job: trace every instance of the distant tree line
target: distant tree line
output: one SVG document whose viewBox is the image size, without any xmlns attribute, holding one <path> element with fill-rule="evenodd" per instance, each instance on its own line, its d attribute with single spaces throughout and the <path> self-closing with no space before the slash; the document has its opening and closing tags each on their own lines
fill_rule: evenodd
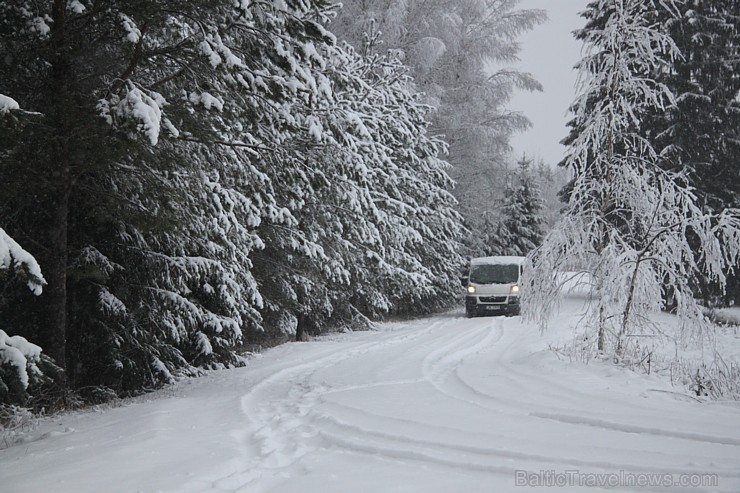
<svg viewBox="0 0 740 493">
<path fill-rule="evenodd" d="M 346 2 L 333 24 L 337 32 L 357 46 L 362 44 L 364 32 L 382 32 L 382 44 L 373 48 L 390 48 L 400 54 L 414 76 L 414 85 L 423 95 L 424 101 L 437 109 L 430 115 L 431 131 L 444 137 L 449 145 L 450 174 L 457 184 L 454 191 L 465 226 L 470 232 L 463 237 L 465 256 L 500 254 L 512 250 L 526 254 L 529 250 L 518 248 L 505 239 L 522 233 L 507 228 L 514 225 L 510 216 L 512 201 L 523 198 L 511 195 L 521 178 L 516 161 L 511 155 L 510 136 L 530 126 L 527 117 L 506 107 L 515 90 L 537 91 L 542 88 L 532 75 L 513 68 L 518 59 L 518 36 L 547 19 L 544 11 L 535 9 L 517 9 L 518 0 L 363 0 Z M 547 167 L 530 166 L 531 171 L 542 178 L 548 171 Z M 535 200 L 542 200 L 549 195 L 539 188 Z M 538 219 L 545 219 L 545 210 L 538 209 Z M 538 244 L 535 232 L 533 244 Z"/>
</svg>

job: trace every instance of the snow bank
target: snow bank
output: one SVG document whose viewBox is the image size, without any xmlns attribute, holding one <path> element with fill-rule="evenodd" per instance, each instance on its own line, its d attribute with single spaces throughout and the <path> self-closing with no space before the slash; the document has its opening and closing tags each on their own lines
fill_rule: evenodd
<svg viewBox="0 0 740 493">
<path fill-rule="evenodd" d="M 710 317 L 714 320 L 720 323 L 730 325 L 740 325 L 740 307 L 732 307 L 730 308 L 719 308 L 711 310 Z"/>
</svg>

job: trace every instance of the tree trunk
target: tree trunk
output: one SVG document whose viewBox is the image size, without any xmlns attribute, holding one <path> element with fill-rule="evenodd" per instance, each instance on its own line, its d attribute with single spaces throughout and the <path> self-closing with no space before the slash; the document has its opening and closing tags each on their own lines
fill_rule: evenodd
<svg viewBox="0 0 740 493">
<path fill-rule="evenodd" d="M 45 314 L 42 341 L 44 351 L 51 356 L 62 369 L 66 371 L 67 332 L 67 284 L 68 250 L 68 223 L 71 188 L 71 173 L 69 141 L 72 137 L 70 117 L 67 110 L 70 106 L 70 82 L 71 73 L 66 43 L 66 0 L 55 0 L 52 10 L 51 48 L 54 52 L 51 56 L 50 99 L 51 103 L 47 117 L 53 130 L 51 146 L 52 151 L 46 165 L 50 176 L 46 206 L 49 214 L 48 245 L 50 251 L 42 268 L 48 284 L 42 296 Z M 63 373 L 61 385 L 66 386 L 66 379 Z"/>
<path fill-rule="evenodd" d="M 597 290 L 599 303 L 599 313 L 598 330 L 597 347 L 598 351 L 602 352 L 605 350 L 606 342 L 606 320 L 604 302 L 605 295 L 604 297 L 603 277 L 599 271 L 599 277 Z"/>
<path fill-rule="evenodd" d="M 52 227 L 49 238 L 51 251 L 44 267 L 44 275 L 48 283 L 42 297 L 46 313 L 45 325 L 42 329 L 46 335 L 43 345 L 44 351 L 52 357 L 61 368 L 66 369 L 66 347 L 67 303 L 68 223 L 69 197 L 69 189 L 61 192 L 52 215 Z"/>
<path fill-rule="evenodd" d="M 606 336 L 605 329 L 605 318 L 604 314 L 605 310 L 602 303 L 599 310 L 599 319 L 598 336 L 597 347 L 598 351 L 603 352 L 605 349 L 605 340 Z"/>
<path fill-rule="evenodd" d="M 634 270 L 630 279 L 630 284 L 627 299 L 623 313 L 622 322 L 617 340 L 617 347 L 616 354 L 621 357 L 624 350 L 623 338 L 627 332 L 631 311 L 634 301 L 634 294 L 636 287 L 636 282 L 643 253 L 642 253 L 637 257 Z"/>
<path fill-rule="evenodd" d="M 301 313 L 297 317 L 296 340 L 297 342 L 305 341 L 307 336 L 306 331 L 306 318 L 305 314 Z"/>
</svg>

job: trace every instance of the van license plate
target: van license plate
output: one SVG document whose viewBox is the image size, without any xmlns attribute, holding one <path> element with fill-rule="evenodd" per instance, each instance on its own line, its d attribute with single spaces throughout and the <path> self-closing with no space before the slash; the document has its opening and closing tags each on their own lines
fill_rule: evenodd
<svg viewBox="0 0 740 493">
<path fill-rule="evenodd" d="M 489 310 L 498 310 L 501 308 L 498 306 L 492 305 L 494 306 L 487 306 L 486 309 Z"/>
</svg>

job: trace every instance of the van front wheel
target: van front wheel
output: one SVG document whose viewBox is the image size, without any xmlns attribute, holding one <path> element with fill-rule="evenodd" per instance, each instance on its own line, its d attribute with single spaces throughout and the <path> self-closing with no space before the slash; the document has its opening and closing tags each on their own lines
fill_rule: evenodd
<svg viewBox="0 0 740 493">
<path fill-rule="evenodd" d="M 518 308 L 506 314 L 507 317 L 518 316 L 520 315 L 520 309 Z"/>
</svg>

